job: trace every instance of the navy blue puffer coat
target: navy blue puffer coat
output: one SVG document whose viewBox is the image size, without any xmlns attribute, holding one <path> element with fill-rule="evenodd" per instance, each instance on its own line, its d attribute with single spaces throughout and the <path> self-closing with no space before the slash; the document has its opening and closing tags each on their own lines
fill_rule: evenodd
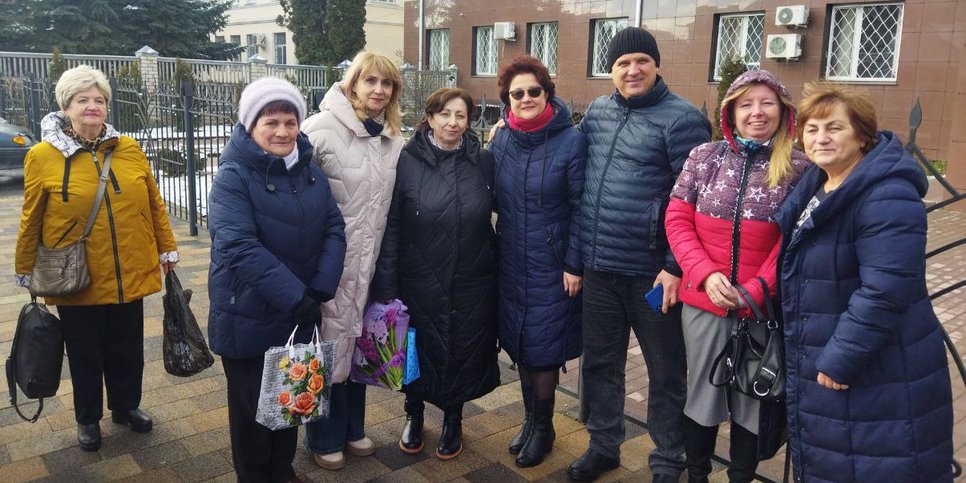
<svg viewBox="0 0 966 483">
<path fill-rule="evenodd" d="M 499 130 L 489 145 L 496 161 L 497 230 L 500 241 L 499 327 L 501 344 L 515 362 L 538 367 L 559 365 L 580 355 L 580 295 L 570 298 L 563 289 L 563 271 L 582 276 L 579 236 L 580 199 L 583 189 L 586 148 L 586 137 L 573 127 L 570 110 L 555 97 L 553 101 L 554 118 L 539 132 L 527 133 L 508 128 Z"/>
<path fill-rule="evenodd" d="M 922 170 L 891 132 L 880 132 L 877 144 L 856 166 L 846 180 L 813 210 L 797 234 L 792 231 L 806 205 L 828 177 L 817 167 L 810 168 L 777 215 L 784 234 L 781 291 L 785 323 L 788 414 L 792 455 L 797 480 L 811 482 L 951 482 L 953 416 L 948 363 L 938 322 L 929 299 L 925 279 L 926 214 L 921 199 L 928 187 Z M 837 392 L 816 383 L 819 371 L 850 388 Z"/>
<path fill-rule="evenodd" d="M 681 272 L 669 248 L 664 228 L 664 216 L 669 200 L 669 194 L 692 148 L 709 141 L 711 137 L 710 122 L 693 105 L 670 91 L 659 76 L 654 86 L 644 95 L 626 99 L 617 92 L 610 96 L 597 98 L 588 109 L 579 129 L 587 135 L 588 151 L 585 186 L 581 206 L 582 255 L 586 269 L 629 276 L 656 276 L 662 269 L 680 277 Z"/>
<path fill-rule="evenodd" d="M 293 312 L 308 287 L 321 292 L 326 300 L 331 299 L 341 278 L 346 247 L 343 220 L 322 170 L 311 162 L 312 146 L 301 132 L 296 142 L 300 160 L 289 172 L 282 158 L 265 153 L 246 132 L 242 125 L 238 123 L 222 153 L 218 170 L 209 195 L 209 231 L 212 239 L 208 286 L 210 305 L 208 331 L 212 350 L 223 357 L 240 359 L 261 356 L 270 346 L 283 346 L 294 327 Z M 312 331 L 307 327 L 297 333 L 296 341 L 308 342 Z"/>
</svg>

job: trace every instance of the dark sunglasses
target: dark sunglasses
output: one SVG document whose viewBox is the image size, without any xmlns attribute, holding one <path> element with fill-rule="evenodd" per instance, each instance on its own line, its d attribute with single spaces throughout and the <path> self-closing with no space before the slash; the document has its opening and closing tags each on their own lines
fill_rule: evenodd
<svg viewBox="0 0 966 483">
<path fill-rule="evenodd" d="M 522 100 L 525 94 L 532 98 L 536 98 L 540 96 L 543 92 L 543 87 L 531 87 L 526 89 L 517 89 L 509 92 L 509 94 L 513 99 L 518 100 Z"/>
</svg>

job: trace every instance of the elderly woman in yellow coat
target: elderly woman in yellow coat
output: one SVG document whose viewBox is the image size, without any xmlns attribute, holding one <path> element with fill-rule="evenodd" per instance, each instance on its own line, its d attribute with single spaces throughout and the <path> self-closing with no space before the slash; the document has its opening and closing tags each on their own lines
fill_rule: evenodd
<svg viewBox="0 0 966 483">
<path fill-rule="evenodd" d="M 78 442 L 84 451 L 97 451 L 101 446 L 102 389 L 105 384 L 113 422 L 124 425 L 139 433 L 152 430 L 152 419 L 139 409 L 142 394 L 143 352 L 143 297 L 160 291 L 162 270 L 166 273 L 178 262 L 178 253 L 164 205 L 146 156 L 134 139 L 119 134 L 106 120 L 111 89 L 103 73 L 84 64 L 63 73 L 54 89 L 60 110 L 49 114 L 41 122 L 43 142 L 31 148 L 24 161 L 24 199 L 15 260 L 18 285 L 28 287 L 40 242 L 49 248 L 61 248 L 79 241 L 96 194 L 99 175 L 107 157 L 111 155 L 107 187 L 85 248 L 91 282 L 88 288 L 66 296 L 45 298 L 47 303 L 56 306 L 63 325 L 73 389 L 74 412 L 78 428 Z"/>
</svg>

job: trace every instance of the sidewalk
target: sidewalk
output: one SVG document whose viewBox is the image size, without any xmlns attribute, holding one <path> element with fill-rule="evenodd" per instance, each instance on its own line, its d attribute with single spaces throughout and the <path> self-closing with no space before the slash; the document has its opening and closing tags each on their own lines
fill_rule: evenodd
<svg viewBox="0 0 966 483">
<path fill-rule="evenodd" d="M 225 381 L 220 362 L 192 378 L 178 378 L 165 373 L 161 359 L 161 298 L 159 293 L 145 299 L 145 367 L 143 407 L 156 420 L 153 432 L 139 435 L 112 423 L 108 417 L 101 422 L 104 444 L 98 453 L 85 453 L 77 446 L 69 376 L 66 361 L 59 395 L 46 401 L 43 416 L 34 425 L 20 420 L 5 397 L 0 401 L 0 482 L 41 481 L 234 481 L 228 435 Z M 436 408 L 427 408 L 427 448 L 417 456 L 402 455 L 396 444 L 404 419 L 402 394 L 370 387 L 367 402 L 367 433 L 379 448 L 372 458 L 349 457 L 346 468 L 335 473 L 319 469 L 305 450 L 299 449 L 294 464 L 299 476 L 312 481 L 353 482 L 371 481 L 388 482 L 563 482 L 567 465 L 587 448 L 588 436 L 577 416 L 577 400 L 559 391 L 554 422 L 558 436 L 553 451 L 543 465 L 527 469 L 516 468 L 505 446 L 518 429 L 524 411 L 514 371 L 510 371 L 508 358 L 501 354 L 502 385 L 492 393 L 465 406 L 464 453 L 454 461 L 440 462 L 431 454 L 440 431 L 442 415 Z M 28 298 L 26 292 L 12 285 L 13 259 L 21 202 L 20 197 L 1 197 L 0 206 L 0 300 L 0 354 L 5 359 L 9 352 L 19 311 Z M 182 260 L 177 269 L 183 284 L 197 293 L 191 305 L 200 323 L 205 326 L 208 310 L 206 292 L 209 245 L 207 234 L 192 238 L 184 221 L 172 219 Z M 643 426 L 629 421 L 619 469 L 605 475 L 600 481 L 650 482 L 645 456 L 653 446 Z M 632 420 L 646 419 L 647 376 L 635 338 L 628 351 L 626 409 Z M 963 326 L 966 301 L 962 290 L 939 299 L 936 310 L 960 351 L 966 351 Z M 944 212 L 930 216 L 930 249 L 962 236 L 966 229 L 966 213 Z M 930 261 L 928 274 L 931 291 L 963 276 L 966 256 L 954 250 Z M 966 459 L 966 400 L 958 373 L 952 372 L 956 414 L 955 442 L 959 459 Z M 759 472 L 775 479 L 781 478 L 782 455 L 761 465 Z M 572 361 L 561 381 L 564 388 L 576 394 L 576 361 Z M 727 426 L 719 434 L 718 455 L 727 455 Z M 724 471 L 717 465 L 711 481 L 726 482 Z M 0 393 L 6 394 L 6 378 L 0 373 Z"/>
</svg>

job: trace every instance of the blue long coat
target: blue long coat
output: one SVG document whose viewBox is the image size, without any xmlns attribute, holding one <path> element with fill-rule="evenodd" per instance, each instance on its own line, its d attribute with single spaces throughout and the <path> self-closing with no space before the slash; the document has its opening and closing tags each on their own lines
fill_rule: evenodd
<svg viewBox="0 0 966 483">
<path fill-rule="evenodd" d="M 281 158 L 264 153 L 238 123 L 221 155 L 218 173 L 214 179 L 209 198 L 209 229 L 212 240 L 208 287 L 210 304 L 208 331 L 212 351 L 224 357 L 240 359 L 261 356 L 270 346 L 283 346 L 294 327 L 293 311 L 309 287 L 321 292 L 326 300 L 331 299 L 341 278 L 346 247 L 343 219 L 322 170 L 311 162 L 312 146 L 301 132 L 296 142 L 301 156 L 290 172 Z M 312 331 L 307 327 L 299 330 L 296 341 L 307 342 Z"/>
<path fill-rule="evenodd" d="M 926 215 L 921 199 L 928 187 L 921 167 L 903 150 L 895 134 L 884 132 L 878 134 L 878 144 L 859 162 L 843 184 L 818 205 L 795 235 L 792 231 L 806 205 L 827 178 L 822 170 L 812 166 L 786 201 L 777 217 L 784 233 L 781 290 L 785 322 L 788 418 L 796 480 L 811 482 L 838 481 L 871 482 L 926 482 L 951 481 L 953 415 L 948 363 L 937 319 L 928 297 L 925 278 Z M 846 391 L 833 391 L 817 384 L 818 371 L 850 387 Z"/>
<path fill-rule="evenodd" d="M 488 146 L 496 161 L 497 230 L 500 250 L 499 311 L 499 334 L 501 344 L 515 362 L 538 367 L 561 365 L 581 354 L 580 321 L 580 295 L 574 298 L 567 296 L 563 286 L 563 272 L 582 275 L 579 237 L 580 199 L 583 189 L 586 154 L 586 137 L 573 126 L 569 109 L 559 100 L 553 99 L 555 115 L 542 130 L 530 134 L 507 128 L 500 130 Z"/>
</svg>

